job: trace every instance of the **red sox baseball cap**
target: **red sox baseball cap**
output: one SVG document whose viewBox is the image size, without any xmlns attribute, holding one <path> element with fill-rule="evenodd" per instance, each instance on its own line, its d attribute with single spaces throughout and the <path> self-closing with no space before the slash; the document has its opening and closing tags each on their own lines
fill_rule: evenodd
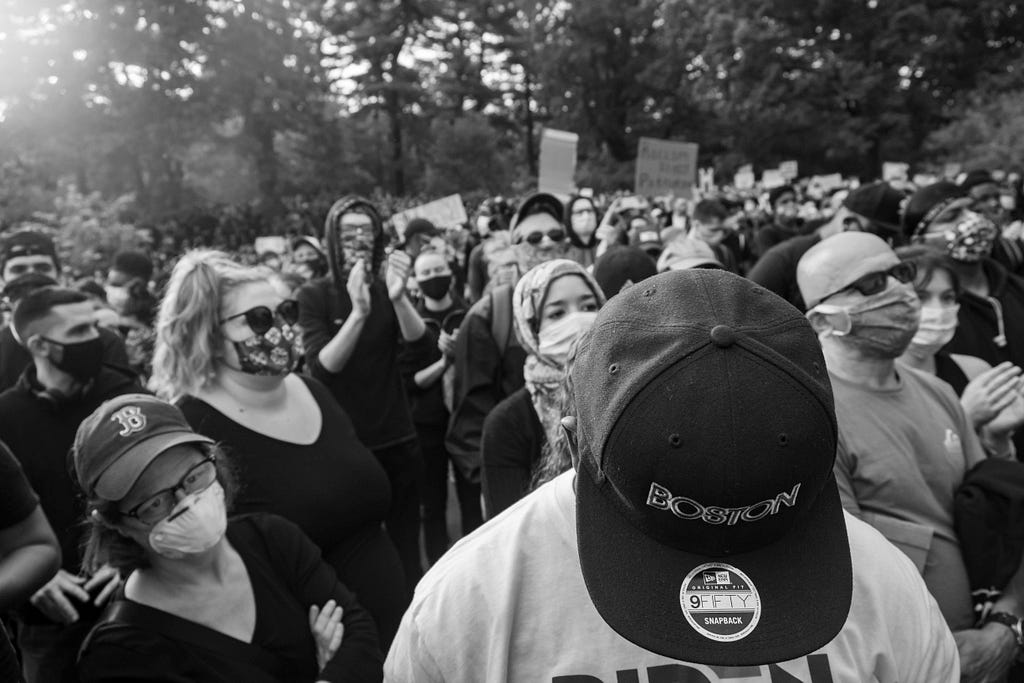
<svg viewBox="0 0 1024 683">
<path fill-rule="evenodd" d="M 192 430 L 181 411 L 175 406 L 151 395 L 139 394 L 126 394 L 106 401 L 80 424 L 71 452 L 79 485 L 88 497 L 96 496 L 109 501 L 119 501 L 127 494 L 146 468 L 160 455 L 175 445 L 190 443 L 214 444 L 213 440 Z"/>
<path fill-rule="evenodd" d="M 580 343 L 572 374 L 577 407 L 577 535 L 582 572 L 593 604 L 607 624 L 630 642 L 665 656 L 708 665 L 756 665 L 799 658 L 830 642 L 848 617 L 852 591 L 852 567 L 843 511 L 832 470 L 837 444 L 837 427 L 831 389 L 819 343 L 807 320 L 786 301 L 741 277 L 719 270 L 684 270 L 657 275 L 610 299 Z"/>
</svg>

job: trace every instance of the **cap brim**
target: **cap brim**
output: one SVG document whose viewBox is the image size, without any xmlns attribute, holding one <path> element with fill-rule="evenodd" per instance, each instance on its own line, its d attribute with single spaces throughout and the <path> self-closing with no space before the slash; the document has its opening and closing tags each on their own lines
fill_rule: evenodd
<svg viewBox="0 0 1024 683">
<path fill-rule="evenodd" d="M 720 557 L 701 556 L 668 547 L 643 534 L 608 502 L 587 470 L 581 468 L 576 477 L 578 546 L 582 571 L 590 598 L 605 622 L 625 639 L 652 652 L 675 659 L 709 665 L 751 666 L 792 660 L 814 652 L 832 640 L 845 624 L 851 604 L 853 578 L 847 531 L 834 475 L 830 474 L 824 489 L 798 525 L 779 541 L 755 551 Z M 756 626 L 743 639 L 722 643 L 698 632 L 687 620 L 681 604 L 681 590 L 685 579 L 695 568 L 710 562 L 728 565 L 746 574 L 760 598 L 761 612 Z"/>
<path fill-rule="evenodd" d="M 170 433 L 158 434 L 136 444 L 108 467 L 99 477 L 93 487 L 95 494 L 107 501 L 118 501 L 124 498 L 147 467 L 160 455 L 174 446 L 190 443 L 215 443 L 212 439 L 194 432 L 175 431 Z"/>
</svg>

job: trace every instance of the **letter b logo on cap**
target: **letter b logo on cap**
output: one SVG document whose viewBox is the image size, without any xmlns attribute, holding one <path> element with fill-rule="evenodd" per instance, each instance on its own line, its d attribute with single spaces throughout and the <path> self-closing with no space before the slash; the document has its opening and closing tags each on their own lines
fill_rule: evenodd
<svg viewBox="0 0 1024 683">
<path fill-rule="evenodd" d="M 138 406 L 127 406 L 122 408 L 112 415 L 111 420 L 119 422 L 122 429 L 118 432 L 119 436 L 125 437 L 143 430 L 146 425 L 146 417 Z"/>
</svg>

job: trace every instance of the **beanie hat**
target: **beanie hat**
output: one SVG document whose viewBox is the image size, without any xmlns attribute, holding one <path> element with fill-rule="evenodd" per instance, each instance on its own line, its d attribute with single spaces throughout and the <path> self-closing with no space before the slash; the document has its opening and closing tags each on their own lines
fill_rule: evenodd
<svg viewBox="0 0 1024 683">
<path fill-rule="evenodd" d="M 783 185 L 771 189 L 768 194 L 769 200 L 769 205 L 774 209 L 776 202 L 784 195 L 788 193 L 796 196 L 795 188 L 791 185 Z"/>
<path fill-rule="evenodd" d="M 594 276 L 605 295 L 609 298 L 619 293 L 627 282 L 635 284 L 656 274 L 655 262 L 647 253 L 636 247 L 616 245 L 609 248 L 594 264 Z"/>
<path fill-rule="evenodd" d="M 901 223 L 900 209 L 902 204 L 906 199 L 906 195 L 893 187 L 885 181 L 881 181 L 864 185 L 850 192 L 841 203 L 850 211 L 869 220 L 873 223 L 892 231 L 899 232 Z"/>
</svg>

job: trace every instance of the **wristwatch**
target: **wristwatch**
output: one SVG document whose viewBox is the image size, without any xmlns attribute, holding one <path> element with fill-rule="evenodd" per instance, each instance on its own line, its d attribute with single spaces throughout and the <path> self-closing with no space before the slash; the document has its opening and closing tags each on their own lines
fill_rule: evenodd
<svg viewBox="0 0 1024 683">
<path fill-rule="evenodd" d="M 996 622 L 1004 625 L 1010 628 L 1014 635 L 1018 647 L 1024 648 L 1024 625 L 1022 625 L 1022 618 L 1006 612 L 992 612 L 986 618 L 985 623 Z"/>
</svg>

